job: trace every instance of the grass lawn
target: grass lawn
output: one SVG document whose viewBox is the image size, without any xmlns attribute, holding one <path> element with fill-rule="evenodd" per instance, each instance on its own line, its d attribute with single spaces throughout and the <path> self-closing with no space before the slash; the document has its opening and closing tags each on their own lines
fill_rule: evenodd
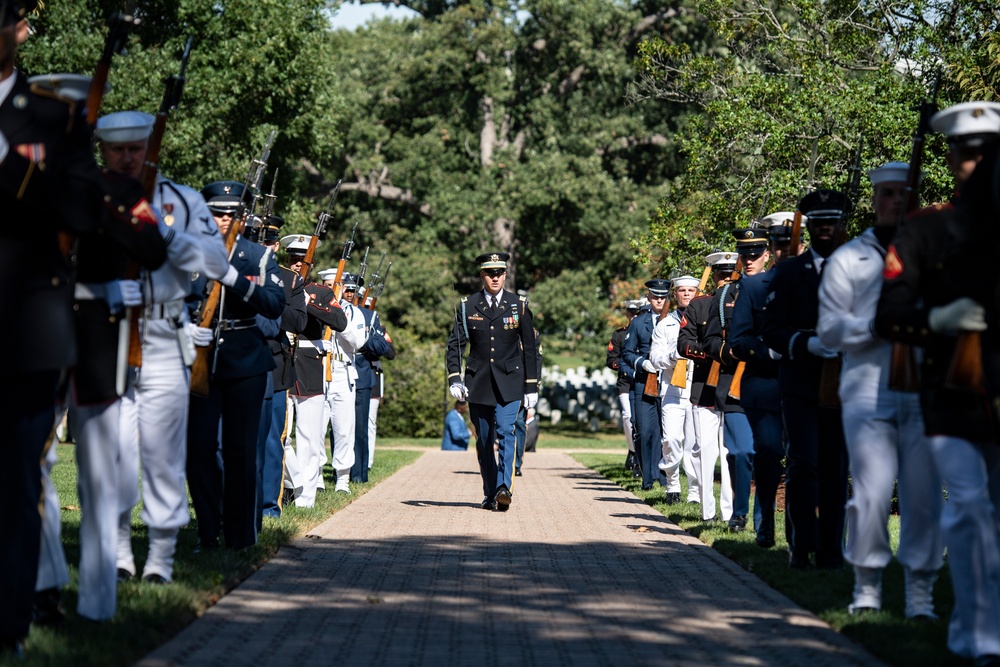
<svg viewBox="0 0 1000 667">
<path fill-rule="evenodd" d="M 951 583 L 946 567 L 942 569 L 935 590 L 935 607 L 941 619 L 935 622 L 906 620 L 903 616 L 903 574 L 901 566 L 894 560 L 886 569 L 883 584 L 883 611 L 857 618 L 848 614 L 847 607 L 852 598 L 853 573 L 849 565 L 840 571 L 814 570 L 804 572 L 790 569 L 782 526 L 782 515 L 777 516 L 776 547 L 766 550 L 756 547 L 753 530 L 732 534 L 721 524 L 711 524 L 700 521 L 700 506 L 686 503 L 668 506 L 663 502 L 663 490 L 657 487 L 650 491 L 641 491 L 641 480 L 636 480 L 623 466 L 623 456 L 585 452 L 573 454 L 574 458 L 636 495 L 684 529 L 755 574 L 771 586 L 818 616 L 834 628 L 889 664 L 901 667 L 934 667 L 971 665 L 971 661 L 955 658 L 946 649 L 947 621 L 953 602 Z M 890 517 L 890 532 L 893 550 L 898 546 L 898 517 Z M 686 496 L 686 478 L 682 476 L 682 498 Z"/>
<path fill-rule="evenodd" d="M 542 425 L 537 443 L 537 449 L 620 449 L 622 461 L 627 453 L 624 437 L 619 430 L 603 429 L 596 433 L 574 426 L 570 428 Z M 441 448 L 441 438 L 387 438 L 379 437 L 377 441 L 378 452 L 400 448 L 406 449 L 419 448 Z M 474 437 L 470 442 L 470 449 L 475 447 Z"/>
<path fill-rule="evenodd" d="M 239 551 L 222 549 L 195 555 L 193 550 L 197 537 L 194 521 L 180 531 L 173 585 L 151 586 L 135 580 L 118 587 L 118 612 L 114 618 L 105 623 L 93 623 L 76 615 L 80 512 L 76 489 L 75 448 L 61 444 L 59 448 L 59 462 L 53 472 L 53 479 L 59 493 L 62 510 L 62 537 L 72 580 L 62 596 L 68 617 L 64 627 L 57 631 L 33 627 L 26 643 L 26 661 L 22 665 L 129 665 L 174 635 L 275 555 L 279 547 L 296 539 L 368 490 L 420 456 L 419 452 L 400 450 L 380 450 L 376 455 L 368 484 L 352 485 L 353 495 L 333 493 L 334 480 L 327 476 L 326 491 L 318 494 L 315 508 L 287 507 L 280 519 L 265 519 L 258 546 Z M 140 506 L 133 513 L 133 545 L 138 568 L 145 562 L 148 543 L 146 529 L 139 520 Z"/>
</svg>

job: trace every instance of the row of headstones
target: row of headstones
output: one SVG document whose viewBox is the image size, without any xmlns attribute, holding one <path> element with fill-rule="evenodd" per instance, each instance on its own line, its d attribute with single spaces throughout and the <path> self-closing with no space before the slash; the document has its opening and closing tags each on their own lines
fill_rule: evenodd
<svg viewBox="0 0 1000 667">
<path fill-rule="evenodd" d="M 617 374 L 610 369 L 605 368 L 589 375 L 584 367 L 563 370 L 556 366 L 549 368 L 543 368 L 542 389 L 536 410 L 539 416 L 549 420 L 554 425 L 565 419 L 588 424 L 591 430 L 597 431 L 601 423 L 610 421 L 620 422 L 621 414 L 616 386 Z"/>
</svg>

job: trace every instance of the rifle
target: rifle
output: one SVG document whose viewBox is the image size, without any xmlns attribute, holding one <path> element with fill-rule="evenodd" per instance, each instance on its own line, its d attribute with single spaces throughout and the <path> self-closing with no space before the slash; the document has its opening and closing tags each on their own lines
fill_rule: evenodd
<svg viewBox="0 0 1000 667">
<path fill-rule="evenodd" d="M 371 278 L 369 288 L 366 293 L 366 303 L 362 303 L 363 306 L 374 309 L 374 291 L 379 283 L 381 269 L 386 257 L 386 252 L 383 250 L 381 260 Z M 368 294 L 373 297 L 369 299 Z"/>
<path fill-rule="evenodd" d="M 378 286 L 377 291 L 373 296 L 370 305 L 369 303 L 369 308 L 373 310 L 375 309 L 375 305 L 377 300 L 381 295 L 388 277 L 390 270 L 391 270 L 392 262 L 390 261 L 386 270 L 386 272 L 381 282 Z"/>
<path fill-rule="evenodd" d="M 364 281 L 364 277 L 367 272 L 367 260 L 370 247 L 366 247 L 365 253 L 359 268 L 357 284 L 357 288 L 355 291 L 355 296 L 353 304 L 361 306 L 362 292 L 362 285 Z"/>
<path fill-rule="evenodd" d="M 801 240 L 802 213 L 797 206 L 794 214 L 788 256 L 793 258 L 799 254 Z M 815 189 L 815 171 L 818 158 L 818 144 L 822 134 L 814 138 L 811 153 L 807 184 L 803 196 L 807 195 Z"/>
<path fill-rule="evenodd" d="M 231 261 L 237 239 L 247 218 L 252 215 L 260 198 L 259 190 L 261 186 L 276 132 L 272 130 L 259 158 L 252 161 L 249 169 L 240 201 L 224 240 Z M 196 356 L 191 371 L 190 392 L 199 396 L 208 396 L 210 375 L 214 370 L 216 355 L 212 357 L 211 368 L 209 362 L 209 354 L 211 346 L 195 348 Z M 217 342 L 223 320 L 220 315 L 222 296 L 222 283 L 217 281 L 213 284 L 196 317 L 199 326 L 203 328 L 211 328 L 215 319 L 215 338 Z M 249 192 L 252 198 L 248 207 L 244 201 Z M 214 349 L 217 354 L 218 343 Z"/>
<path fill-rule="evenodd" d="M 132 27 L 138 25 L 139 20 L 135 15 L 136 1 L 127 4 L 126 9 L 122 12 L 115 12 L 108 18 L 109 30 L 103 49 L 102 54 L 94 73 L 88 92 L 86 105 L 87 113 L 87 123 L 92 127 L 96 124 L 107 85 L 107 81 L 114 54 L 124 54 L 126 42 Z"/>
<path fill-rule="evenodd" d="M 833 408 L 840 407 L 841 403 L 839 396 L 839 385 L 842 366 L 842 355 L 823 361 L 818 392 L 818 401 L 820 406 Z M 849 175 L 844 192 L 846 198 L 853 204 L 860 194 L 861 160 L 863 148 L 863 138 L 860 138 L 852 166 L 848 169 Z M 846 242 L 847 224 L 849 214 L 846 206 L 840 220 L 837 239 L 837 247 Z"/>
<path fill-rule="evenodd" d="M 253 241 L 257 243 L 262 243 L 262 235 L 264 231 L 266 221 L 273 215 L 276 201 L 276 189 L 279 171 L 276 167 L 270 193 L 264 195 L 261 207 L 260 215 L 251 216 L 248 221 L 251 225 L 251 229 L 247 236 Z"/>
<path fill-rule="evenodd" d="M 144 196 L 151 204 L 154 200 L 156 183 L 159 171 L 159 156 L 170 110 L 177 109 L 184 86 L 186 70 L 193 42 L 193 35 L 187 41 L 181 60 L 179 75 L 168 77 L 162 101 L 154 123 L 153 129 L 147 143 L 146 157 L 139 179 L 142 184 Z M 126 310 L 128 357 L 128 366 L 142 367 L 142 337 L 139 330 L 137 307 L 131 307 Z M 137 262 L 129 261 L 124 272 L 124 279 L 135 280 L 139 278 L 141 268 Z M 169 225 L 173 220 L 165 220 Z"/>
<path fill-rule="evenodd" d="M 343 289 L 342 278 L 347 261 L 350 259 L 350 253 L 353 248 L 358 222 L 356 221 L 352 230 L 350 238 L 342 243 L 343 249 L 342 256 L 339 262 L 335 276 L 333 289 L 335 294 L 335 299 L 339 302 Z M 325 354 L 324 359 L 326 365 L 325 372 L 326 381 L 332 381 L 332 363 L 331 365 L 329 354 Z M 323 339 L 328 341 L 332 339 L 333 335 L 332 327 L 324 327 Z M 337 186 L 339 189 L 339 180 Z"/>
<path fill-rule="evenodd" d="M 314 265 L 315 252 L 321 237 L 325 235 L 327 225 L 332 217 L 333 210 L 341 185 L 342 180 L 338 180 L 332 192 L 326 211 L 320 214 L 316 227 L 312 236 L 305 256 L 299 270 L 300 275 L 304 280 L 308 277 Z M 339 282 L 343 269 L 343 260 L 338 268 L 337 281 Z M 356 230 L 357 224 L 354 225 Z M 339 294 L 337 296 L 339 300 Z"/>
<path fill-rule="evenodd" d="M 670 380 L 670 385 L 681 388 L 686 388 L 687 363 L 687 359 L 679 358 L 675 365 Z M 698 290 L 696 294 L 701 295 L 705 294 L 705 288 L 712 271 L 711 265 L 706 265 L 699 282 Z"/>
<path fill-rule="evenodd" d="M 921 168 L 927 133 L 931 131 L 930 120 L 937 110 L 936 102 L 941 80 L 940 68 L 936 74 L 930 100 L 925 99 L 920 105 L 917 129 L 913 137 L 907 177 L 906 196 L 906 205 L 896 224 L 901 225 L 905 216 L 919 208 L 919 192 L 921 180 Z M 891 351 L 888 386 L 895 391 L 914 392 L 919 391 L 919 377 L 918 368 L 914 352 L 911 346 L 903 343 L 893 342 Z M 951 369 L 946 384 L 952 384 Z M 962 349 L 967 349 L 969 344 L 964 344 Z M 956 343 L 956 353 L 960 346 Z M 960 340 L 966 335 L 961 335 Z"/>
</svg>

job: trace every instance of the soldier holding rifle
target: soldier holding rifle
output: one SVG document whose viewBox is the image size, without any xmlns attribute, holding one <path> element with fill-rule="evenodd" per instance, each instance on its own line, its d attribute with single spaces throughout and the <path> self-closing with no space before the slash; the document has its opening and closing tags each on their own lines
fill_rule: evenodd
<svg viewBox="0 0 1000 667">
<path fill-rule="evenodd" d="M 246 239 L 240 233 L 247 217 L 253 214 L 255 195 L 246 185 L 230 181 L 220 181 L 207 184 L 201 192 L 222 234 L 236 239 L 231 248 L 230 265 L 220 282 L 223 287 L 219 306 L 212 320 L 209 374 L 207 395 L 200 395 L 193 379 L 188 430 L 187 475 L 196 516 L 201 550 L 219 547 L 220 532 L 227 548 L 236 549 L 252 546 L 257 541 L 257 444 L 261 414 L 268 374 L 275 366 L 268 344 L 256 321 L 257 314 L 273 319 L 281 316 L 285 303 L 283 284 L 275 258 L 269 250 Z M 268 146 L 255 166 L 261 179 L 266 165 Z M 260 181 L 252 177 L 247 179 L 252 190 L 259 190 Z M 222 468 L 218 463 L 221 424 Z M 208 318 L 203 311 L 201 321 Z"/>
<path fill-rule="evenodd" d="M 1000 457 L 997 453 L 996 434 L 981 388 L 948 386 L 948 372 L 959 334 L 986 330 L 983 303 L 993 303 L 993 280 L 969 274 L 982 264 L 983 249 L 994 247 L 996 230 L 992 219 L 957 215 L 953 204 L 932 206 L 911 214 L 901 226 L 885 257 L 883 287 L 874 324 L 876 333 L 887 339 L 923 347 L 920 392 L 925 428 L 935 463 L 949 491 L 942 522 L 956 601 L 949 627 L 948 648 L 958 655 L 977 658 L 982 664 L 1000 664 L 1000 544 L 995 517 L 1000 499 Z M 949 147 L 948 161 L 958 190 L 957 204 L 962 207 L 966 183 L 985 153 L 1000 141 L 1000 105 L 988 102 L 965 102 L 936 113 L 931 119 L 931 128 L 946 135 Z"/>
</svg>

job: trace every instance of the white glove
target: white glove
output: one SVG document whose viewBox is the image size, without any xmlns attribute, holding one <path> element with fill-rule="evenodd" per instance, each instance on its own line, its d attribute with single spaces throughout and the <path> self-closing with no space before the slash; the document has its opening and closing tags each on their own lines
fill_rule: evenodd
<svg viewBox="0 0 1000 667">
<path fill-rule="evenodd" d="M 963 331 L 982 331 L 987 329 L 984 308 L 971 298 L 963 297 L 943 306 L 933 308 L 929 311 L 928 320 L 930 329 L 936 333 L 948 335 L 956 335 Z"/>
<path fill-rule="evenodd" d="M 837 351 L 827 347 L 823 344 L 817 336 L 811 336 L 807 342 L 807 348 L 810 354 L 826 359 L 836 358 L 839 355 Z"/>
<path fill-rule="evenodd" d="M 333 340 L 322 339 L 320 342 L 321 344 L 321 349 L 323 352 L 330 353 L 334 352 L 336 346 Z"/>
<path fill-rule="evenodd" d="M 4 161 L 9 150 L 9 144 L 4 134 L 0 131 L 0 164 Z"/>
<path fill-rule="evenodd" d="M 239 276 L 238 272 L 234 267 L 230 265 L 226 273 L 220 280 L 222 284 L 229 287 L 233 287 L 236 281 Z"/>
<path fill-rule="evenodd" d="M 194 323 L 189 322 L 184 325 L 186 333 L 196 347 L 208 347 L 212 342 L 214 335 L 213 329 L 200 327 Z"/>
<path fill-rule="evenodd" d="M 450 384 L 449 391 L 452 397 L 460 401 L 466 401 L 468 395 L 468 391 L 466 387 L 463 383 Z"/>
<path fill-rule="evenodd" d="M 524 394 L 523 403 L 523 407 L 529 410 L 535 407 L 537 403 L 538 399 L 538 394 L 539 393 L 535 392 Z"/>
<path fill-rule="evenodd" d="M 656 373 L 657 370 L 650 360 L 646 358 L 641 365 L 642 369 L 649 373 Z"/>
<path fill-rule="evenodd" d="M 140 282 L 136 280 L 119 280 L 118 284 L 121 294 L 124 307 L 133 307 L 142 305 L 143 301 L 141 286 Z"/>
<path fill-rule="evenodd" d="M 783 356 L 779 353 L 770 348 L 768 348 L 768 353 L 770 358 L 774 360 L 780 360 Z"/>
</svg>

